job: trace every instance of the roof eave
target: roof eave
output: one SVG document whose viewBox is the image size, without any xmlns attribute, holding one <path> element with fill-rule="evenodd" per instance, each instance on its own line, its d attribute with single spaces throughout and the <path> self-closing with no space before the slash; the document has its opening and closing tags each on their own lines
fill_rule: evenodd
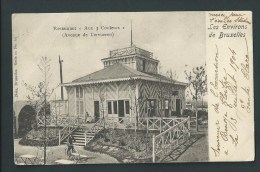
<svg viewBox="0 0 260 172">
<path fill-rule="evenodd" d="M 156 78 L 140 76 L 136 76 L 134 77 L 120 78 L 112 79 L 100 80 L 92 81 L 78 82 L 64 83 L 60 85 L 63 86 L 70 86 L 87 85 L 92 84 L 107 83 L 111 82 L 126 81 L 132 79 L 136 79 L 152 81 L 157 82 L 169 83 L 170 84 L 186 86 L 186 88 L 188 84 L 187 83 L 172 81 L 164 80 L 160 80 Z"/>
</svg>

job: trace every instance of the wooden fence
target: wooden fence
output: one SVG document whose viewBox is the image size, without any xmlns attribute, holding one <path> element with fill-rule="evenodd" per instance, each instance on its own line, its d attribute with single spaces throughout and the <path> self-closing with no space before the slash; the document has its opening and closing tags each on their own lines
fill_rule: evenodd
<svg viewBox="0 0 260 172">
<path fill-rule="evenodd" d="M 78 117 L 72 116 L 58 116 L 58 117 L 51 115 L 52 116 L 47 116 L 46 121 L 46 126 L 64 126 L 62 127 L 69 125 L 80 125 L 86 123 L 86 121 L 84 120 L 86 120 L 84 116 L 76 116 Z M 37 121 L 37 125 L 40 126 L 44 126 L 45 122 L 45 118 L 43 117 L 38 117 Z"/>
<path fill-rule="evenodd" d="M 190 135 L 190 119 L 189 117 L 184 120 L 169 128 L 163 132 L 155 136 L 153 136 L 152 145 L 153 143 L 153 153 L 152 151 L 153 162 L 158 162 L 167 156 L 175 149 L 189 139 Z"/>
<path fill-rule="evenodd" d="M 172 127 L 186 119 L 187 118 L 164 118 L 154 117 L 140 118 L 136 119 L 136 117 L 106 117 L 104 120 L 106 128 L 112 128 L 125 129 L 144 130 L 148 131 L 151 130 L 156 130 L 161 132 L 167 130 L 167 129 Z"/>
</svg>

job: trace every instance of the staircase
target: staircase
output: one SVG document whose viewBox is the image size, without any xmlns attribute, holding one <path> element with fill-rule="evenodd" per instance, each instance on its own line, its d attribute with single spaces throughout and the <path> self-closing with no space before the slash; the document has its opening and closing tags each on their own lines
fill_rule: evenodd
<svg viewBox="0 0 260 172">
<path fill-rule="evenodd" d="M 74 145 L 79 146 L 85 146 L 86 142 L 87 143 L 94 138 L 95 135 L 96 134 L 90 131 L 86 131 L 81 129 L 83 128 L 79 128 L 75 130 L 72 134 L 73 138 L 74 136 L 75 141 L 73 143 Z M 67 139 L 62 143 L 67 144 Z M 86 139 L 85 136 L 85 131 L 86 133 Z"/>
<path fill-rule="evenodd" d="M 94 138 L 95 135 L 103 129 L 104 129 L 103 125 L 101 125 L 103 121 L 101 120 L 97 121 L 91 128 L 87 128 L 83 126 L 80 126 L 71 133 L 75 140 L 73 143 L 74 145 L 79 146 L 84 146 L 90 141 Z M 61 143 L 66 144 L 67 144 L 67 139 L 66 139 Z"/>
</svg>

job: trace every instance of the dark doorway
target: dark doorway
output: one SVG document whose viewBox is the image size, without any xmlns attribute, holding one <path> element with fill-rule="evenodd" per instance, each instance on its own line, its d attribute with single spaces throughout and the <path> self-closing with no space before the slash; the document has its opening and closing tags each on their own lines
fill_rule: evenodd
<svg viewBox="0 0 260 172">
<path fill-rule="evenodd" d="M 155 116 L 156 108 L 156 103 L 155 99 L 149 99 L 148 102 L 147 107 L 148 105 L 148 117 L 154 117 Z"/>
<path fill-rule="evenodd" d="M 124 107 L 124 100 L 119 100 L 118 103 L 118 108 L 119 112 L 118 110 L 119 120 L 123 122 L 120 118 L 120 117 L 124 117 L 125 116 Z"/>
<path fill-rule="evenodd" d="M 99 101 L 94 101 L 94 112 L 95 122 L 99 120 L 100 116 L 99 103 Z"/>
<path fill-rule="evenodd" d="M 176 99 L 176 112 L 179 117 L 181 114 L 181 100 L 180 99 Z"/>
<path fill-rule="evenodd" d="M 18 118 L 18 137 L 20 137 L 20 138 L 25 136 L 29 131 L 33 129 L 33 125 L 35 125 L 36 121 L 36 113 L 34 109 L 29 105 L 27 105 L 23 107 L 20 112 Z"/>
</svg>

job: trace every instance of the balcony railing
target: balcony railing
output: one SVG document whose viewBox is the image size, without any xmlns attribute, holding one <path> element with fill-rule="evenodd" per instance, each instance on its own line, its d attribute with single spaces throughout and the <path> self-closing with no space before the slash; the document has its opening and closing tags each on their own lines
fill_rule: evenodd
<svg viewBox="0 0 260 172">
<path fill-rule="evenodd" d="M 133 46 L 131 47 L 124 48 L 122 49 L 118 49 L 110 51 L 110 57 L 116 57 L 128 55 L 138 54 L 145 57 L 152 58 L 153 58 L 153 53 L 150 52 L 140 48 Z"/>
</svg>

